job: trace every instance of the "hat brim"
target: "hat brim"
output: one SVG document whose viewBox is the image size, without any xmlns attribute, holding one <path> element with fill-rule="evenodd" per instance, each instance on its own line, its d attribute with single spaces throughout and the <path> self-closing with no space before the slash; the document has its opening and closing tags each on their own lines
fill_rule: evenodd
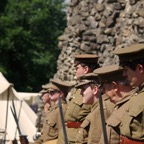
<svg viewBox="0 0 144 144">
<path fill-rule="evenodd" d="M 80 88 L 84 86 L 85 85 L 91 83 L 88 81 L 86 82 L 81 82 L 74 87 L 79 88 Z"/>
</svg>

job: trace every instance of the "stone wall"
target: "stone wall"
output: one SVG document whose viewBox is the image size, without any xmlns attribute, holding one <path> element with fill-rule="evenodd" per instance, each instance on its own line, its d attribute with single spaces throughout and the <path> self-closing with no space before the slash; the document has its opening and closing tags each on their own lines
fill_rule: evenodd
<svg viewBox="0 0 144 144">
<path fill-rule="evenodd" d="M 101 66 L 114 64 L 118 63 L 118 57 L 113 55 L 112 51 L 115 49 L 125 47 L 125 46 L 144 41 L 144 0 L 71 0 L 70 4 L 67 11 L 67 26 L 63 34 L 59 38 L 59 43 L 58 45 L 61 50 L 61 54 L 59 56 L 57 63 L 57 72 L 54 76 L 55 78 L 59 78 L 63 80 L 67 80 L 71 81 L 74 80 L 74 55 L 80 53 L 93 53 L 99 55 L 99 62 Z"/>
</svg>

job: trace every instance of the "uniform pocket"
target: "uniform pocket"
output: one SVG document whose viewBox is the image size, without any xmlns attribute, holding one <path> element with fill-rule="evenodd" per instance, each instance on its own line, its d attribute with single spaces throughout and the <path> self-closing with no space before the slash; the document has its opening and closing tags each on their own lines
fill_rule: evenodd
<svg viewBox="0 0 144 144">
<path fill-rule="evenodd" d="M 109 117 L 106 122 L 107 124 L 113 127 L 117 127 L 121 122 L 121 120 L 116 117 Z"/>
<path fill-rule="evenodd" d="M 90 122 L 88 120 L 84 120 L 82 124 L 81 125 L 81 129 L 83 129 L 83 137 L 84 139 L 88 137 L 89 127 L 90 129 Z"/>
<path fill-rule="evenodd" d="M 49 122 L 47 123 L 51 126 L 49 127 L 53 127 L 57 124 L 54 122 Z"/>
<path fill-rule="evenodd" d="M 144 105 L 139 105 L 141 106 L 138 106 L 132 109 L 133 110 L 130 109 L 128 113 L 129 113 L 129 115 L 133 117 L 137 117 L 138 115 L 144 111 Z"/>
<path fill-rule="evenodd" d="M 90 122 L 86 120 L 85 119 L 81 125 L 81 127 L 78 132 L 76 139 L 76 143 L 86 143 L 87 142 L 88 134 L 90 123 Z"/>
<path fill-rule="evenodd" d="M 48 135 L 53 137 L 58 133 L 58 129 L 56 123 L 57 122 L 54 122 L 48 121 L 48 128 L 49 126 L 48 131 Z"/>
<path fill-rule="evenodd" d="M 81 128 L 85 128 L 89 126 L 90 124 L 90 122 L 89 121 L 85 119 L 81 125 Z"/>
</svg>

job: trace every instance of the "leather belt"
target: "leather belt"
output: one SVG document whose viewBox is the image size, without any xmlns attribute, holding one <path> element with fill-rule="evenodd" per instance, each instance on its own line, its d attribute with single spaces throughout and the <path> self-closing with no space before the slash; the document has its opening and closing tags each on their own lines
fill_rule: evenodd
<svg viewBox="0 0 144 144">
<path fill-rule="evenodd" d="M 82 123 L 80 122 L 67 121 L 69 122 L 65 123 L 65 125 L 69 128 L 80 128 L 80 127 Z"/>
<path fill-rule="evenodd" d="M 144 141 L 142 141 L 130 139 L 124 136 L 120 136 L 120 144 L 144 144 Z"/>
</svg>

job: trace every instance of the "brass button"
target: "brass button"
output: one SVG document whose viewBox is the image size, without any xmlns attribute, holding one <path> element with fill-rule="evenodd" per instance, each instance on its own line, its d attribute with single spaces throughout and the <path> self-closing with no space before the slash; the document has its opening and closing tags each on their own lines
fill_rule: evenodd
<svg viewBox="0 0 144 144">
<path fill-rule="evenodd" d="M 135 93 L 135 96 L 139 95 L 137 94 L 139 93 Z"/>
<path fill-rule="evenodd" d="M 126 112 L 129 112 L 129 109 L 126 109 Z"/>
</svg>

